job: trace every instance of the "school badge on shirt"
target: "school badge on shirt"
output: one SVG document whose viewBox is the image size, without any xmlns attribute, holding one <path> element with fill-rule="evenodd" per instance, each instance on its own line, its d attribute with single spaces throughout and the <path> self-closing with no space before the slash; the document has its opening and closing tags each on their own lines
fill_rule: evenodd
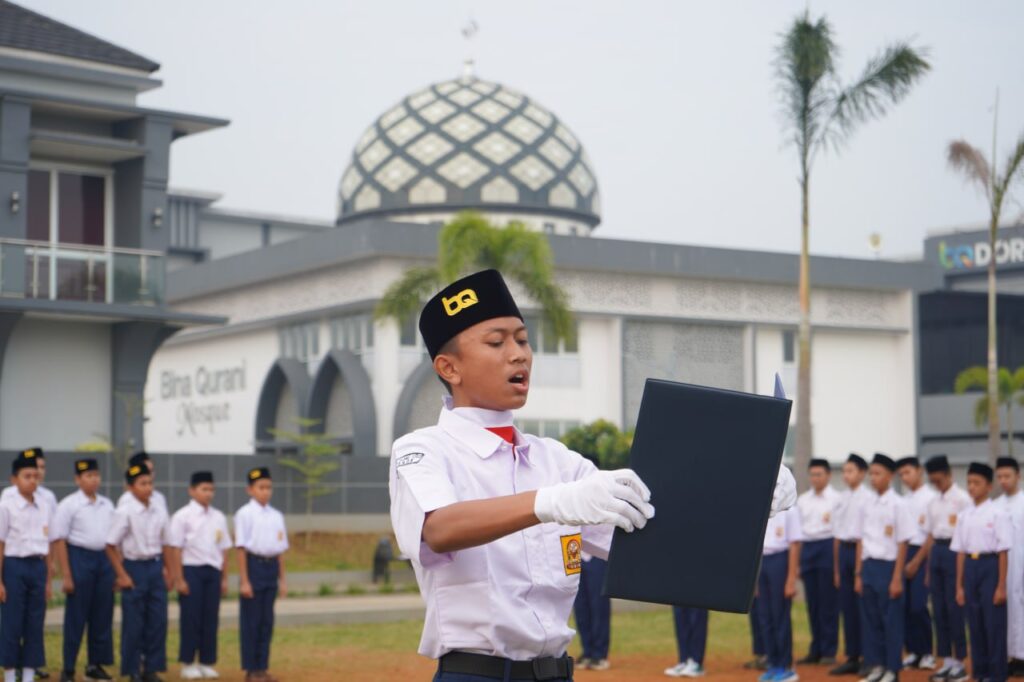
<svg viewBox="0 0 1024 682">
<path fill-rule="evenodd" d="M 892 537 L 894 533 L 894 527 L 891 525 L 886 525 L 884 531 L 885 536 L 888 537 Z"/>
<path fill-rule="evenodd" d="M 215 540 L 216 544 L 221 542 L 223 538 L 223 534 L 221 529 L 217 529 L 215 533 Z"/>
<path fill-rule="evenodd" d="M 776 535 L 777 537 L 782 538 L 784 534 L 784 527 L 780 526 L 776 528 Z"/>
<path fill-rule="evenodd" d="M 952 526 L 956 526 L 957 522 L 957 515 L 952 513 L 949 517 L 949 525 Z"/>
<path fill-rule="evenodd" d="M 284 537 L 284 532 L 279 530 L 277 536 L 278 541 L 283 541 Z"/>
<path fill-rule="evenodd" d="M 561 536 L 561 544 L 563 561 L 566 575 L 572 575 L 581 573 L 582 559 L 582 545 L 581 534 L 577 533 L 572 535 Z"/>
<path fill-rule="evenodd" d="M 921 527 L 925 526 L 926 522 L 926 516 L 923 514 L 919 516 L 918 522 Z"/>
<path fill-rule="evenodd" d="M 825 523 L 829 523 L 831 519 L 831 516 L 829 512 L 825 512 L 822 517 L 823 522 Z"/>
</svg>

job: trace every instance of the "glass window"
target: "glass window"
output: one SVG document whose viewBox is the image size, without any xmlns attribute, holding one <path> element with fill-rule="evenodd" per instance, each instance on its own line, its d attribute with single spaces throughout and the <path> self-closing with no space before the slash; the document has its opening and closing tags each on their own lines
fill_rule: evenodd
<svg viewBox="0 0 1024 682">
<path fill-rule="evenodd" d="M 62 243 L 102 246 L 105 242 L 105 177 L 62 172 L 58 176 L 58 241 Z"/>
<path fill-rule="evenodd" d="M 791 330 L 783 331 L 783 361 L 786 363 L 791 363 L 795 362 L 795 332 Z"/>
<path fill-rule="evenodd" d="M 366 317 L 366 346 L 368 349 L 372 349 L 374 345 L 374 320 L 371 314 Z"/>
<path fill-rule="evenodd" d="M 27 203 L 27 239 L 50 242 L 50 171 L 30 170 L 28 176 Z"/>
<path fill-rule="evenodd" d="M 550 222 L 545 222 L 543 225 L 544 232 L 548 234 L 555 234 L 555 224 Z"/>
<path fill-rule="evenodd" d="M 419 336 L 415 316 L 410 316 L 401 322 L 400 342 L 402 346 L 410 347 L 414 347 L 418 345 L 418 340 Z"/>
<path fill-rule="evenodd" d="M 545 318 L 541 326 L 541 353 L 557 354 L 559 350 L 559 342 L 553 324 Z"/>
</svg>

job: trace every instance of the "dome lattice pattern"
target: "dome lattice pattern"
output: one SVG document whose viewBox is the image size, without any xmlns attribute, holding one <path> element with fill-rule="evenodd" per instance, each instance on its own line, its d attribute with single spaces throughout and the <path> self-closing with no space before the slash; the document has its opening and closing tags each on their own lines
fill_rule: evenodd
<svg viewBox="0 0 1024 682">
<path fill-rule="evenodd" d="M 363 215 L 457 210 L 467 208 L 543 213 L 574 218 L 593 226 L 599 222 L 600 208 L 596 177 L 579 139 L 553 114 L 513 89 L 474 78 L 464 78 L 432 85 L 407 97 L 376 120 L 359 139 L 339 186 L 338 224 Z"/>
</svg>

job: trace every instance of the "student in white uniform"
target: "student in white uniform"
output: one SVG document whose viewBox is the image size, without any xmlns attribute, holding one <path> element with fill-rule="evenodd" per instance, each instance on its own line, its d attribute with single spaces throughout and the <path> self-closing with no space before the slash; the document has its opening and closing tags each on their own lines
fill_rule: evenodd
<svg viewBox="0 0 1024 682">
<path fill-rule="evenodd" d="M 808 474 L 811 487 L 799 496 L 797 504 L 800 513 L 803 541 L 801 545 L 800 568 L 801 578 L 803 582 L 811 636 L 809 651 L 797 664 L 834 665 L 838 644 L 838 592 L 834 583 L 834 522 L 840 495 L 830 484 L 831 468 L 827 459 L 811 459 Z"/>
<path fill-rule="evenodd" d="M 862 652 L 862 637 L 860 596 L 855 592 L 856 550 L 862 527 L 860 520 L 864 510 L 874 497 L 874 493 L 864 481 L 868 470 L 867 460 L 855 453 L 851 453 L 843 467 L 843 478 L 848 488 L 840 494 L 840 501 L 836 512 L 834 554 L 834 583 L 839 592 L 839 600 L 845 646 L 846 662 L 830 670 L 831 675 L 848 675 L 864 673 L 861 660 Z"/>
<path fill-rule="evenodd" d="M 936 639 L 935 656 L 943 658 L 941 666 L 930 678 L 931 682 L 964 682 L 968 677 L 964 664 L 967 654 L 967 646 L 963 608 L 956 602 L 957 578 L 956 554 L 950 547 L 959 514 L 972 503 L 968 494 L 954 482 L 949 462 L 945 455 L 935 455 L 926 461 L 925 466 L 930 481 L 938 496 L 929 503 L 927 520 L 929 535 L 922 551 L 929 555 L 929 588 L 931 592 Z"/>
<path fill-rule="evenodd" d="M 768 668 L 759 678 L 759 682 L 797 682 L 799 677 L 793 667 L 791 607 L 796 591 L 802 537 L 799 509 L 792 508 L 769 519 L 764 540 L 761 570 L 758 577 L 756 598 L 759 630 L 767 658 Z"/>
<path fill-rule="evenodd" d="M 928 538 L 927 524 L 928 506 L 938 494 L 927 483 L 922 465 L 916 456 L 908 456 L 897 461 L 897 471 L 904 488 L 904 497 L 915 524 L 915 532 L 908 545 L 905 573 L 905 601 L 906 605 L 905 644 L 907 655 L 903 662 L 903 668 L 934 669 L 932 622 L 928 608 L 928 590 L 925 579 L 928 554 L 923 548 Z"/>
<path fill-rule="evenodd" d="M 1009 675 L 1014 676 L 1024 675 L 1024 494 L 1021 490 L 1021 480 L 1019 463 L 1016 459 L 1009 457 L 999 457 L 996 464 L 995 477 L 1002 494 L 994 500 L 995 505 L 1008 513 L 1012 523 L 1013 539 L 1008 558 L 1007 598 Z"/>
<path fill-rule="evenodd" d="M 182 664 L 181 675 L 182 679 L 212 679 L 220 676 L 213 667 L 217 660 L 217 638 L 221 597 L 227 593 L 227 577 L 223 570 L 227 552 L 233 546 L 224 514 L 212 506 L 215 491 L 212 471 L 198 471 L 191 475 L 189 494 L 192 500 L 174 514 L 170 521 L 168 544 L 174 548 L 174 571 L 180 607 L 180 637 L 179 660 Z"/>
<path fill-rule="evenodd" d="M 403 436 L 394 443 L 390 470 L 391 519 L 401 551 L 410 558 L 427 608 L 419 653 L 439 661 L 435 682 L 488 682 L 496 678 L 572 680 L 572 660 L 565 653 L 573 634 L 567 623 L 578 585 L 582 550 L 606 559 L 613 529 L 617 525 L 627 531 L 644 526 L 654 512 L 646 485 L 630 470 L 602 471 L 557 441 L 522 434 L 513 425 L 513 410 L 525 405 L 531 378 L 532 354 L 522 317 L 499 272 L 492 270 L 473 274 L 443 289 L 425 305 L 418 324 L 435 371 L 451 393 L 435 425 Z M 790 507 L 796 498 L 788 470 L 782 470 L 773 507 Z"/>
<path fill-rule="evenodd" d="M 904 599 L 904 572 L 908 542 L 917 530 L 917 524 L 911 517 L 907 504 L 891 487 L 896 461 L 878 452 L 872 460 L 869 473 L 871 484 L 876 494 L 861 516 L 862 532 L 857 551 L 856 590 L 861 596 L 862 605 L 865 666 L 870 670 L 864 682 L 897 682 L 902 665 L 905 608 Z"/>
<path fill-rule="evenodd" d="M 169 518 L 170 514 L 167 504 L 166 498 L 155 486 L 155 471 L 152 459 L 146 452 L 141 451 L 132 455 L 128 462 L 128 468 L 140 465 L 145 467 L 150 473 L 150 477 L 153 481 L 153 487 L 151 495 L 149 499 L 150 503 L 161 508 Z M 117 500 L 117 508 L 121 508 L 124 503 L 134 499 L 129 485 Z"/>
<path fill-rule="evenodd" d="M 1006 581 L 1008 558 L 1012 532 L 1009 515 L 989 499 L 994 472 L 987 464 L 971 463 L 968 469 L 968 488 L 973 504 L 960 513 L 951 548 L 957 555 L 958 579 L 957 602 L 966 608 L 969 626 L 972 674 L 975 679 L 1005 682 L 1007 675 L 1006 630 L 1007 622 L 1006 599 Z"/>
</svg>

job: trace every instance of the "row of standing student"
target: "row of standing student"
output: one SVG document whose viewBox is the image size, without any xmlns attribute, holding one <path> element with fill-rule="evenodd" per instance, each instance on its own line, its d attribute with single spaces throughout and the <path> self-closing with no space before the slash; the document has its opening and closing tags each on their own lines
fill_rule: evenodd
<svg viewBox="0 0 1024 682">
<path fill-rule="evenodd" d="M 43 626 L 54 570 L 59 567 L 66 599 L 64 614 L 61 682 L 74 681 L 81 642 L 87 634 L 85 679 L 97 682 L 113 679 L 104 667 L 114 664 L 112 627 L 115 589 L 121 592 L 121 674 L 134 682 L 158 682 L 166 669 L 167 593 L 176 589 L 180 607 L 180 671 L 183 679 L 216 679 L 217 639 L 220 600 L 227 592 L 225 565 L 228 549 L 237 546 L 239 561 L 241 661 L 247 680 L 276 681 L 268 672 L 274 600 L 285 589 L 283 557 L 288 545 L 283 515 L 271 506 L 272 484 L 268 468 L 249 470 L 246 482 L 250 501 L 234 515 L 235 539 L 232 543 L 225 516 L 212 506 L 215 489 L 211 472 L 195 472 L 188 488 L 192 501 L 169 517 L 165 497 L 153 488 L 152 462 L 144 452 L 133 456 L 125 473 L 126 490 L 116 505 L 98 492 L 102 479 L 95 459 L 78 459 L 73 466 L 78 491 L 57 502 L 53 493 L 41 485 L 46 473 L 42 448 L 23 450 L 12 463 L 11 485 L 0 497 L 0 660 L 6 682 L 13 682 L 19 670 L 21 682 L 31 682 L 45 665 Z"/>
<path fill-rule="evenodd" d="M 1024 534 L 1024 495 L 1019 490 L 1019 467 L 1015 459 L 1000 458 L 995 473 L 987 464 L 970 464 L 967 492 L 955 485 L 946 456 L 931 457 L 923 468 L 914 456 L 895 461 L 880 453 L 869 463 L 854 453 L 842 467 L 848 489 L 841 494 L 829 486 L 831 469 L 827 460 L 811 460 L 809 475 L 812 487 L 799 498 L 797 507 L 770 519 L 765 536 L 762 566 L 750 618 L 755 660 L 746 666 L 764 670 L 759 682 L 796 682 L 799 678 L 793 665 L 790 609 L 798 575 L 803 583 L 812 638 L 809 653 L 795 663 L 831 666 L 830 675 L 858 674 L 864 682 L 895 682 L 903 667 L 935 669 L 931 682 L 961 682 L 967 679 L 965 617 L 971 637 L 972 671 L 976 680 L 1004 681 L 1008 672 L 1024 669 L 1024 552 L 1008 551 Z M 680 663 L 664 671 L 670 677 L 701 677 L 707 633 L 706 610 L 675 608 Z M 846 661 L 837 665 L 840 611 L 845 635 Z M 997 472 L 1004 496 L 990 501 L 993 479 Z M 907 492 L 902 497 L 893 490 L 892 482 L 897 470 Z M 934 604 L 935 648 L 928 605 L 929 592 Z"/>
</svg>

